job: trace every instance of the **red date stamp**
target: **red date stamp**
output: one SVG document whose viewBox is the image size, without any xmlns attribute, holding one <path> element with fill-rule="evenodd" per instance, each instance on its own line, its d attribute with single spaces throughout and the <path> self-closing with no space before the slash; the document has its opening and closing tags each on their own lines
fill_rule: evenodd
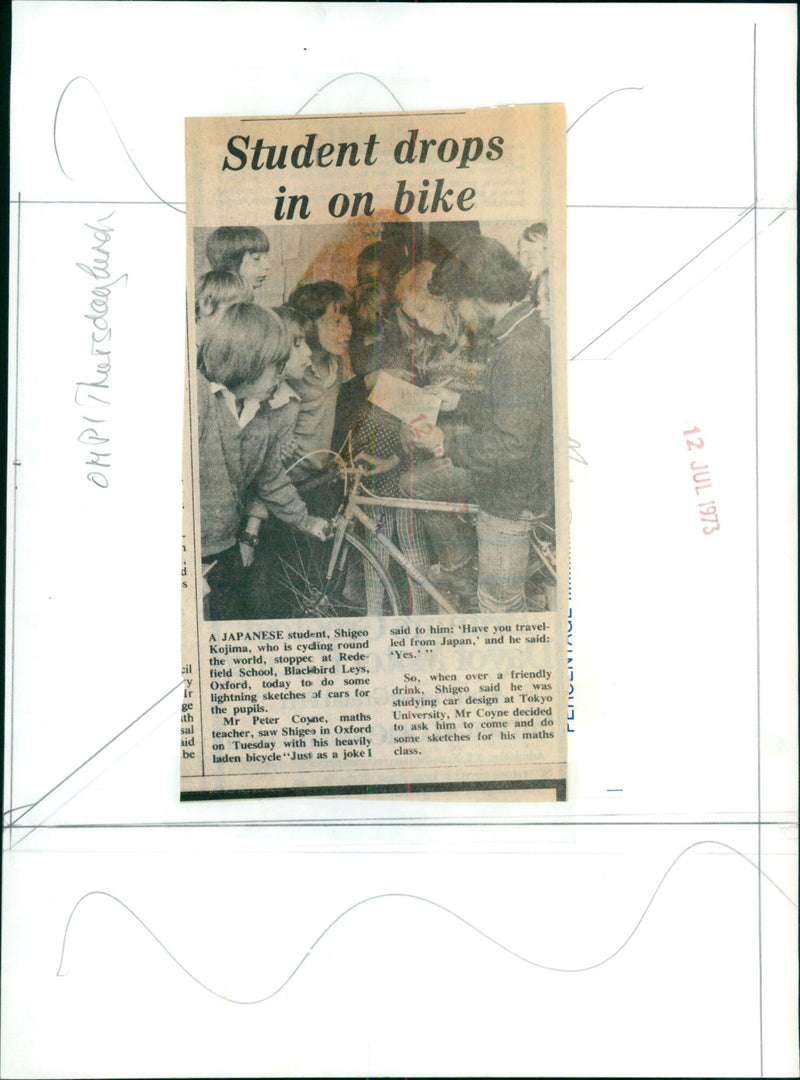
<svg viewBox="0 0 800 1080">
<path fill-rule="evenodd" d="M 687 452 L 693 456 L 690 465 L 695 493 L 698 499 L 698 507 L 703 534 L 710 535 L 720 530 L 720 524 L 716 503 L 709 493 L 712 487 L 709 465 L 701 463 L 696 456 L 696 451 L 703 450 L 706 444 L 699 427 L 695 426 L 682 432 L 684 438 Z"/>
</svg>

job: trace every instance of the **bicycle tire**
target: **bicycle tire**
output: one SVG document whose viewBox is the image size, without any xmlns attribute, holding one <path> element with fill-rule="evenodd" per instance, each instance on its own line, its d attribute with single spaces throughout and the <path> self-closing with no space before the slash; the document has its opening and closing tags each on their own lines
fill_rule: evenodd
<svg viewBox="0 0 800 1080">
<path fill-rule="evenodd" d="M 272 586 L 286 597 L 285 611 L 281 613 L 284 618 L 352 618 L 366 616 L 366 604 L 361 602 L 361 597 L 348 595 L 353 591 L 353 581 L 348 579 L 348 567 L 351 563 L 350 554 L 357 553 L 363 563 L 368 563 L 375 571 L 383 587 L 389 614 L 396 615 L 401 612 L 396 590 L 386 570 L 362 541 L 350 532 L 346 532 L 336 566 L 330 580 L 327 575 L 331 552 L 330 542 L 316 541 L 300 534 L 295 537 L 292 550 L 277 550 L 271 563 Z"/>
</svg>

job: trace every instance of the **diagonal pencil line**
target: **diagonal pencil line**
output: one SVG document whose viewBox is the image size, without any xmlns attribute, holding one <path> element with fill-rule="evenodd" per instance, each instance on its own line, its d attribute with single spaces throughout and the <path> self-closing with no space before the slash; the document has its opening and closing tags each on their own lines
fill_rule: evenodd
<svg viewBox="0 0 800 1080">
<path fill-rule="evenodd" d="M 589 112 L 602 102 L 612 95 L 622 92 L 635 90 L 640 91 L 645 89 L 645 86 L 637 87 L 624 87 L 618 88 L 607 93 L 601 97 L 581 113 L 566 129 L 567 133 Z"/>
<path fill-rule="evenodd" d="M 709 278 L 744 250 L 753 242 L 753 237 L 749 237 L 746 241 L 707 274 L 702 277 L 678 297 L 655 315 L 646 323 L 613 349 L 612 356 L 616 355 L 621 349 L 656 321 Z M 784 215 L 786 211 L 782 211 L 765 226 L 759 230 L 759 236 L 770 228 Z"/>
<path fill-rule="evenodd" d="M 703 247 L 624 313 L 615 320 L 571 357 L 570 361 L 576 359 L 592 345 L 598 341 L 633 312 L 695 261 L 728 233 L 734 229 L 752 213 L 755 205 L 751 205 L 744 214 L 738 216 L 736 220 Z"/>
<path fill-rule="evenodd" d="M 75 903 L 67 919 L 62 939 L 62 947 L 56 977 L 63 977 L 68 935 L 72 921 L 80 906 L 91 897 L 98 896 L 112 900 L 132 916 L 176 965 L 199 986 L 214 996 L 238 1005 L 255 1005 L 262 1004 L 279 994 L 294 977 L 313 951 L 334 928 L 340 922 L 357 909 L 387 899 L 411 900 L 441 911 L 514 958 L 531 967 L 562 974 L 578 974 L 594 970 L 607 964 L 623 951 L 636 934 L 654 903 L 661 889 L 677 864 L 694 848 L 708 845 L 722 848 L 742 858 L 768 880 L 793 906 L 797 906 L 788 894 L 761 870 L 756 862 L 735 847 L 722 841 L 701 840 L 688 845 L 671 862 L 661 877 L 633 927 L 621 943 L 606 956 L 593 963 L 575 967 L 563 967 L 543 963 L 526 956 L 506 945 L 447 906 L 425 896 L 402 892 L 389 892 L 368 896 L 350 905 L 331 920 L 308 948 L 295 966 L 278 987 L 262 997 L 248 1000 L 234 998 L 210 987 L 190 971 L 132 908 L 113 894 L 103 890 L 93 890 L 82 895 Z"/>
<path fill-rule="evenodd" d="M 40 797 L 28 806 L 19 816 L 3 827 L 12 829 L 18 826 L 19 821 L 28 814 L 37 806 L 76 774 L 142 719 L 168 697 L 183 685 L 184 680 L 180 680 L 176 685 L 163 694 L 139 715 L 94 752 Z M 25 835 L 29 835 L 38 826 L 33 826 Z"/>
</svg>

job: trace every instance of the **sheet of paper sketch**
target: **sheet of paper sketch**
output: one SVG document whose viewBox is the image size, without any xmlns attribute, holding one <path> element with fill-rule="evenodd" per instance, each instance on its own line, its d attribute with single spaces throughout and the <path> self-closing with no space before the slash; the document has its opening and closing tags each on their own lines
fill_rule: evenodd
<svg viewBox="0 0 800 1080">
<path fill-rule="evenodd" d="M 416 429 L 420 434 L 431 431 L 437 422 L 440 400 L 429 393 L 385 372 L 379 372 L 374 387 L 369 396 L 370 402 Z"/>
<path fill-rule="evenodd" d="M 795 1074 L 795 887 L 793 527 L 794 8 L 787 5 L 603 6 L 514 5 L 18 4 L 15 8 L 13 140 L 9 719 L 6 728 L 3 1076 L 446 1074 Z M 570 427 L 573 440 L 570 802 L 565 806 L 317 801 L 178 804 L 180 477 L 184 319 L 183 116 L 442 108 L 524 101 L 565 101 L 568 115 Z M 96 232 L 107 238 L 112 365 L 106 387 L 92 352 L 89 261 Z"/>
</svg>

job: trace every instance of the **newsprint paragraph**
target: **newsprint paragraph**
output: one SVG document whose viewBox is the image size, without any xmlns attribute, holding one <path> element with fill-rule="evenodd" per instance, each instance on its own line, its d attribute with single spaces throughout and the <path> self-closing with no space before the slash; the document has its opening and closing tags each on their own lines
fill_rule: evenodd
<svg viewBox="0 0 800 1080">
<path fill-rule="evenodd" d="M 565 119 L 561 104 L 443 112 L 187 120 L 188 318 L 184 485 L 182 799 L 326 795 L 549 800 L 566 799 L 568 494 L 565 350 Z"/>
</svg>

